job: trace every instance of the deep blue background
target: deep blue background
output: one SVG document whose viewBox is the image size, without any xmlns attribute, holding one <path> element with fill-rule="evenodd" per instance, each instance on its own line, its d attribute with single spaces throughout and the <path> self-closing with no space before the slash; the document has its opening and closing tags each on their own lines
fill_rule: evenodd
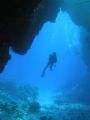
<svg viewBox="0 0 90 120">
<path fill-rule="evenodd" d="M 74 24 L 67 13 L 63 12 L 60 12 L 57 17 L 55 23 L 52 23 L 48 22 L 44 24 L 41 30 L 37 36 L 36 36 L 31 48 L 30 49 L 26 54 L 22 56 L 15 54 L 11 49 L 10 51 L 12 58 L 7 65 L 4 71 L 1 75 L 1 78 L 6 78 L 14 80 L 16 80 L 18 84 L 25 84 L 29 83 L 35 86 L 38 86 L 40 94 L 40 100 L 42 100 L 44 95 L 44 101 L 42 102 L 49 102 L 50 96 L 60 88 L 61 91 L 70 91 L 73 87 L 77 86 L 77 84 L 81 81 L 77 81 L 78 79 L 83 77 L 86 73 L 86 67 L 82 59 L 81 58 L 81 54 L 79 38 L 79 34 L 80 30 L 79 27 Z M 57 53 L 58 62 L 57 62 L 56 66 L 52 72 L 47 69 L 46 73 L 44 78 L 41 78 L 41 74 L 43 69 L 47 63 L 49 56 L 53 51 L 56 51 Z M 48 98 L 47 100 L 45 99 L 45 95 L 47 99 Z"/>
</svg>

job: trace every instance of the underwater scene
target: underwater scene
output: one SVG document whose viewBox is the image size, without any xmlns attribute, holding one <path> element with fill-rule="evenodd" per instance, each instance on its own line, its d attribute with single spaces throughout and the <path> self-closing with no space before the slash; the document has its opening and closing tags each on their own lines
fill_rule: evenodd
<svg viewBox="0 0 90 120">
<path fill-rule="evenodd" d="M 5 67 L 2 73 L 0 73 L 0 120 L 90 120 L 90 33 L 89 29 L 90 21 L 90 0 L 78 0 L 80 1 L 79 5 L 75 7 L 72 3 L 75 4 L 75 0 L 71 0 L 69 7 L 65 8 L 60 8 L 58 14 L 57 14 L 54 22 L 48 21 L 45 22 L 38 33 L 35 37 L 33 42 L 31 46 L 26 53 L 22 55 L 15 53 L 11 46 L 9 50 L 9 54 L 13 57 L 8 62 Z M 78 14 L 82 24 L 78 24 L 77 15 Z M 69 10 L 74 8 L 79 12 L 75 14 L 76 11 Z M 83 21 L 81 19 L 84 13 L 86 15 Z M 86 12 L 82 10 L 85 6 Z M 67 5 L 69 0 L 66 0 Z M 83 11 L 81 14 L 79 10 Z M 29 27 L 28 30 L 29 32 Z"/>
</svg>

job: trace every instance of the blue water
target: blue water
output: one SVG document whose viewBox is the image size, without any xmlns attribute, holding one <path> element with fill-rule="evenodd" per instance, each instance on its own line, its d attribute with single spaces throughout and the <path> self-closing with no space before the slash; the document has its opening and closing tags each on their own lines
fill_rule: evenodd
<svg viewBox="0 0 90 120">
<path fill-rule="evenodd" d="M 44 24 L 41 30 L 37 36 L 35 38 L 33 43 L 31 47 L 26 54 L 22 56 L 15 53 L 11 50 L 10 51 L 12 58 L 8 63 L 3 73 L 0 75 L 1 79 L 9 79 L 13 81 L 16 81 L 18 85 L 21 85 L 30 84 L 34 86 L 37 86 L 39 90 L 39 94 L 38 101 L 42 104 L 50 104 L 53 102 L 52 97 L 58 93 L 65 97 L 64 99 L 68 100 L 66 99 L 67 95 L 80 84 L 82 79 L 87 73 L 86 66 L 81 57 L 82 52 L 80 46 L 79 36 L 80 30 L 79 26 L 75 25 L 68 14 L 65 12 L 60 11 L 60 12 L 57 17 L 55 23 L 52 23 L 48 22 Z M 56 65 L 53 70 L 51 72 L 48 68 L 46 71 L 45 76 L 43 79 L 41 76 L 42 71 L 45 66 L 47 63 L 49 56 L 54 50 L 57 54 L 57 58 L 58 60 Z"/>
<path fill-rule="evenodd" d="M 12 57 L 12 58 L 8 63 L 5 68 L 2 74 L 0 74 L 0 119 L 3 120 L 48 120 L 50 119 L 45 117 L 51 117 L 51 119 L 49 120 L 73 120 L 90 120 L 90 93 L 89 95 L 90 87 L 87 86 L 90 84 L 89 80 L 90 76 L 90 75 L 87 70 L 87 67 L 85 63 L 82 58 L 82 52 L 80 40 L 80 33 L 81 28 L 75 24 L 74 23 L 71 19 L 69 15 L 65 12 L 60 11 L 60 12 L 57 17 L 55 23 L 46 22 L 43 26 L 41 30 L 35 38 L 33 43 L 31 47 L 27 52 L 25 55 L 19 55 L 15 53 L 10 48 L 10 53 Z M 47 69 L 44 77 L 42 78 L 41 76 L 42 72 L 48 61 L 49 57 L 49 55 L 54 52 L 56 52 L 57 56 L 57 62 L 52 71 L 49 70 L 49 68 Z M 41 111 L 39 111 L 39 107 L 38 104 L 42 105 L 41 106 Z M 34 107 L 30 108 L 30 105 Z M 32 86 L 27 86 L 30 85 Z"/>
<path fill-rule="evenodd" d="M 81 57 L 81 52 L 79 38 L 80 28 L 76 25 L 74 24 L 69 15 L 65 12 L 63 12 L 61 11 L 58 15 L 56 19 L 55 23 L 52 23 L 48 22 L 44 24 L 41 30 L 37 36 L 35 38 L 33 43 L 31 47 L 26 54 L 22 56 L 15 53 L 11 50 L 10 49 L 10 53 L 12 57 L 12 59 L 10 60 L 5 68 L 4 72 L 0 75 L 2 79 L 9 79 L 14 80 L 20 85 L 24 85 L 29 83 L 33 85 L 38 87 L 39 91 L 40 102 L 43 102 L 43 95 L 44 97 L 46 94 L 46 100 L 44 100 L 44 102 L 51 102 L 50 99 L 56 92 L 57 94 L 58 89 L 60 89 L 60 92 L 64 92 L 66 91 L 68 92 L 73 89 L 73 87 L 77 86 L 80 81 L 80 79 L 86 75 L 87 74 L 86 67 Z M 51 72 L 48 68 L 47 70 L 44 78 L 41 77 L 41 75 L 42 71 L 46 64 L 48 60 L 49 56 L 54 50 L 57 54 L 57 58 L 58 60 L 56 65 L 53 71 Z M 79 78 L 79 82 L 78 80 Z"/>
</svg>

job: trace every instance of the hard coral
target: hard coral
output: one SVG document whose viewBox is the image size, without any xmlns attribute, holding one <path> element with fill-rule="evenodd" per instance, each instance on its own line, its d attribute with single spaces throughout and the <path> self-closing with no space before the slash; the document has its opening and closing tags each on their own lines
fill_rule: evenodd
<svg viewBox="0 0 90 120">
<path fill-rule="evenodd" d="M 35 113 L 39 112 L 41 107 L 39 103 L 37 102 L 33 102 L 29 104 L 29 110 L 31 113 Z"/>
</svg>

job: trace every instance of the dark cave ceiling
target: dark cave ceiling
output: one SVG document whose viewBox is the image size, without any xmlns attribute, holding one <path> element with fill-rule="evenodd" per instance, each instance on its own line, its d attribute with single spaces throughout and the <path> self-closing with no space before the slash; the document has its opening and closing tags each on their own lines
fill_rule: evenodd
<svg viewBox="0 0 90 120">
<path fill-rule="evenodd" d="M 25 54 L 32 44 L 35 37 L 39 32 L 45 22 L 50 21 L 50 22 L 54 22 L 55 18 L 56 18 L 57 14 L 60 10 L 60 7 L 62 10 L 66 10 L 70 15 L 72 19 L 75 23 L 79 25 L 83 25 L 88 31 L 90 30 L 89 23 L 90 16 L 89 15 L 89 9 L 88 12 L 88 20 L 85 11 L 82 10 L 84 10 L 82 6 L 81 8 L 76 6 L 72 7 L 65 4 L 65 6 L 63 1 L 64 0 L 2 0 L 4 1 L 0 1 L 0 72 L 2 72 L 4 68 L 8 61 L 9 59 L 10 61 L 11 57 L 9 53 L 9 49 L 12 48 L 12 50 L 18 54 L 22 54 L 21 55 Z M 83 14 L 80 13 L 80 8 L 85 15 L 84 17 L 87 19 L 80 19 L 83 18 Z M 79 11 L 78 13 L 77 15 L 77 11 Z M 88 10 L 90 7 L 89 5 Z M 77 9 L 76 11 L 74 10 Z M 28 29 L 29 27 L 29 31 Z M 75 9 L 72 9 L 73 8 Z"/>
</svg>

